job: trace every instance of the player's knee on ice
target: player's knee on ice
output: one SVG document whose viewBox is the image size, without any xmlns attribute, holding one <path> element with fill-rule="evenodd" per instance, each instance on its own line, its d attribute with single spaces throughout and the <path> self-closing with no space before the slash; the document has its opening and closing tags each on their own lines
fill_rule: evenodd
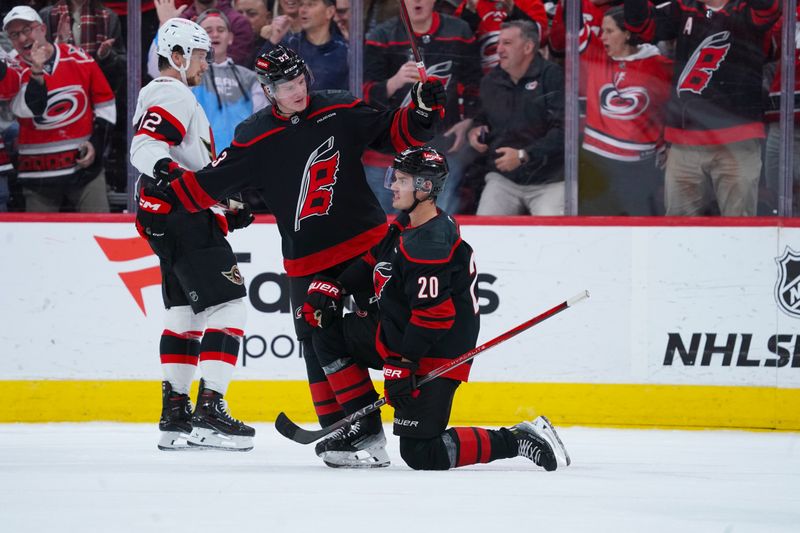
<svg viewBox="0 0 800 533">
<path fill-rule="evenodd" d="M 444 442 L 440 435 L 430 439 L 415 439 L 407 437 L 400 437 L 400 454 L 402 458 L 409 467 L 415 470 L 447 470 L 451 468 L 451 461 Z"/>
</svg>

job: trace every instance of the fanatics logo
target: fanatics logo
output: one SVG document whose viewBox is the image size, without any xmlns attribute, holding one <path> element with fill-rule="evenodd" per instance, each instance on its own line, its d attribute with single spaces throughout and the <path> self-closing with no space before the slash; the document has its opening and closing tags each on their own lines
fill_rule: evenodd
<svg viewBox="0 0 800 533">
<path fill-rule="evenodd" d="M 95 240 L 109 261 L 114 262 L 127 262 L 155 255 L 146 240 L 138 236 L 130 238 L 110 238 L 95 236 Z M 146 311 L 142 292 L 144 288 L 151 286 L 157 286 L 161 284 L 160 266 L 156 265 L 132 271 L 119 272 L 119 276 L 127 289 L 142 312 L 146 316 Z"/>
<path fill-rule="evenodd" d="M 787 246 L 782 256 L 775 259 L 778 267 L 778 279 L 775 287 L 774 294 L 776 301 L 783 312 L 795 318 L 800 318 L 800 253 L 796 252 Z"/>
</svg>

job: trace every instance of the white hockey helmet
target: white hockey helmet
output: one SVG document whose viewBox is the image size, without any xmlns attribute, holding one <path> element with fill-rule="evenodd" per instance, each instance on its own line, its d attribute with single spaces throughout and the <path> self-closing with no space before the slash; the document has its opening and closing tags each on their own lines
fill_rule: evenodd
<svg viewBox="0 0 800 533">
<path fill-rule="evenodd" d="M 206 51 L 209 55 L 213 53 L 210 39 L 206 31 L 196 23 L 187 19 L 179 18 L 171 18 L 159 28 L 157 36 L 157 54 L 167 59 L 172 67 L 179 71 L 185 84 L 185 73 L 188 69 L 191 61 L 192 52 L 197 48 Z M 182 69 L 173 63 L 172 53 L 176 45 L 180 47 L 186 60 L 186 65 Z"/>
</svg>

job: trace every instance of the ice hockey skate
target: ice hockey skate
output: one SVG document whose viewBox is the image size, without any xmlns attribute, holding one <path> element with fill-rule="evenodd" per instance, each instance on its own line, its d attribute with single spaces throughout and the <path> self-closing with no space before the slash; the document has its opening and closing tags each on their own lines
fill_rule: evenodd
<svg viewBox="0 0 800 533">
<path fill-rule="evenodd" d="M 518 442 L 518 455 L 527 458 L 547 471 L 555 471 L 560 461 L 565 467 L 570 464 L 570 459 L 562 443 L 555 430 L 546 417 L 540 416 L 532 422 L 522 422 L 512 427 L 511 430 Z"/>
<path fill-rule="evenodd" d="M 203 380 L 201 379 L 197 405 L 191 419 L 192 431 L 187 443 L 191 446 L 230 451 L 250 451 L 253 447 L 253 438 L 255 434 L 255 429 L 234 418 L 229 414 L 226 402 L 221 393 L 205 388 Z"/>
<path fill-rule="evenodd" d="M 385 467 L 390 465 L 390 459 L 385 449 L 386 440 L 379 416 L 358 420 L 348 426 L 341 428 L 316 445 L 315 452 L 324 461 L 327 466 L 334 468 L 370 468 Z"/>
<path fill-rule="evenodd" d="M 192 405 L 188 395 L 175 392 L 168 381 L 162 381 L 162 411 L 159 426 L 161 433 L 158 448 L 162 450 L 180 450 L 188 448 L 187 440 L 192 431 Z"/>
</svg>

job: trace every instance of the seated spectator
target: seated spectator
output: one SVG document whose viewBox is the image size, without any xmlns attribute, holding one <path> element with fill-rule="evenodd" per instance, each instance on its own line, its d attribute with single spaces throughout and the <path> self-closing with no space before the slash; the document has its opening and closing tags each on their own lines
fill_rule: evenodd
<svg viewBox="0 0 800 533">
<path fill-rule="evenodd" d="M 676 39 L 675 68 L 664 138 L 670 145 L 666 162 L 665 189 L 666 214 L 691 216 L 706 215 L 708 190 L 712 190 L 722 216 L 756 216 L 761 168 L 761 141 L 764 137 L 762 86 L 765 34 L 780 16 L 779 0 L 699 0 L 690 4 L 679 2 L 662 4 L 658 10 L 646 0 L 625 0 L 626 28 L 647 42 Z"/>
<path fill-rule="evenodd" d="M 301 0 L 299 14 L 302 29 L 300 33 L 286 34 L 289 26 L 275 27 L 265 48 L 265 52 L 280 44 L 297 52 L 305 61 L 313 76 L 312 90 L 323 90 L 327 89 L 344 90 L 349 89 L 348 44 L 333 21 L 335 10 L 334 0 Z"/>
<path fill-rule="evenodd" d="M 251 59 L 249 59 L 245 66 L 252 69 L 259 51 L 263 48 L 269 35 L 265 30 L 272 22 L 272 9 L 274 0 L 235 0 L 233 5 L 237 11 L 247 18 L 251 26 L 254 37 L 253 51 Z M 263 32 L 266 36 L 262 35 Z"/>
<path fill-rule="evenodd" d="M 467 23 L 455 17 L 439 14 L 432 9 L 436 0 L 405 0 L 416 43 L 424 60 L 428 77 L 442 80 L 447 90 L 447 103 L 441 129 L 430 143 L 433 148 L 447 154 L 449 167 L 448 186 L 439 197 L 437 205 L 453 215 L 460 212 L 461 197 L 459 189 L 465 170 L 478 155 L 466 142 L 466 134 L 477 111 L 477 91 L 480 78 L 480 63 L 475 39 Z M 364 100 L 373 106 L 392 108 L 409 102 L 411 85 L 419 80 L 419 72 L 412 58 L 409 38 L 400 18 L 396 17 L 378 26 L 366 36 L 364 55 Z M 368 183 L 386 211 L 392 213 L 392 195 L 384 186 L 385 171 L 391 164 L 393 158 L 369 150 L 365 154 L 364 161 Z"/>
<path fill-rule="evenodd" d="M 237 64 L 250 68 L 254 65 L 250 62 L 253 56 L 254 38 L 252 28 L 248 20 L 231 6 L 230 0 L 194 0 L 192 4 L 187 7 L 176 7 L 175 0 L 156 0 L 156 8 L 158 12 L 160 26 L 172 17 L 182 17 L 195 21 L 202 12 L 208 9 L 217 9 L 225 14 L 229 21 L 231 29 L 234 35 L 234 42 L 228 51 L 228 56 Z M 153 69 L 148 61 L 148 72 L 153 77 L 159 77 L 157 65 Z"/>
<path fill-rule="evenodd" d="M 559 66 L 546 60 L 537 53 L 540 40 L 536 24 L 519 20 L 503 23 L 497 48 L 501 63 L 484 76 L 480 86 L 482 98 L 481 110 L 468 136 L 470 143 L 474 149 L 489 156 L 491 171 L 486 174 L 486 185 L 480 198 L 477 211 L 477 215 L 522 215 L 554 216 L 564 214 L 565 188 L 563 173 L 564 132 L 563 127 L 564 93 L 564 74 Z"/>
<path fill-rule="evenodd" d="M 109 208 L 102 159 L 108 134 L 115 122 L 116 112 L 113 93 L 96 62 L 80 49 L 68 44 L 53 45 L 46 39 L 46 28 L 37 12 L 26 6 L 17 6 L 4 18 L 3 25 L 17 52 L 21 67 L 21 89 L 12 102 L 12 111 L 18 119 L 20 130 L 18 141 L 18 179 L 22 186 L 28 212 L 58 212 L 65 201 L 81 212 L 107 212 Z M 28 87 L 36 83 L 46 94 L 46 110 L 36 109 L 28 95 Z"/>
<path fill-rule="evenodd" d="M 267 105 L 267 99 L 253 71 L 236 64 L 227 56 L 227 51 L 234 39 L 227 19 L 221 11 L 214 9 L 204 11 L 196 21 L 209 35 L 214 53 L 214 64 L 209 66 L 208 72 L 203 76 L 201 85 L 191 88 L 211 124 L 216 153 L 229 146 L 233 138 L 236 126 L 243 120 Z"/>
<path fill-rule="evenodd" d="M 615 6 L 607 11 L 602 21 L 602 31 L 599 38 L 586 24 L 582 24 L 579 41 L 587 88 L 587 118 L 579 166 L 579 199 L 578 214 L 616 216 L 634 215 L 641 216 L 661 214 L 661 201 L 657 196 L 663 180 L 659 157 L 663 150 L 663 131 L 672 73 L 672 62 L 660 54 L 658 48 L 650 44 L 643 44 L 625 28 L 623 6 Z"/>
<path fill-rule="evenodd" d="M 540 34 L 540 49 L 546 44 L 549 23 L 542 0 L 463 0 L 456 11 L 456 16 L 459 16 L 469 24 L 475 34 L 481 55 L 481 66 L 484 74 L 499 64 L 499 58 L 497 54 L 497 43 L 502 23 L 511 20 L 530 20 L 536 24 Z"/>
</svg>

